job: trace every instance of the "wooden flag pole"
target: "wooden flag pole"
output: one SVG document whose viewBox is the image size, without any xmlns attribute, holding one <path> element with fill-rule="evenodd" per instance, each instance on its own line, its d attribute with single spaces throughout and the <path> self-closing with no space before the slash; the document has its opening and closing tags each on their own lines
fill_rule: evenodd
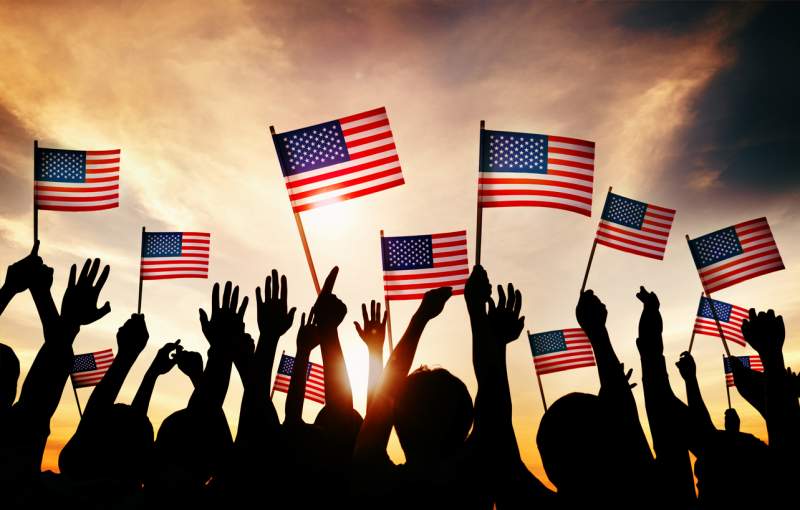
<svg viewBox="0 0 800 510">
<path fill-rule="evenodd" d="M 691 354 L 692 349 L 695 336 L 696 332 L 696 327 L 693 325 L 692 335 L 690 341 L 688 352 Z M 700 296 L 701 298 L 701 301 L 704 296 L 704 294 L 702 291 Z M 697 320 L 697 319 L 698 318 L 694 319 Z"/>
<path fill-rule="evenodd" d="M 306 259 L 312 278 L 316 293 L 320 294 L 320 286 L 311 254 L 302 222 L 301 218 L 298 212 L 293 211 L 294 217 L 303 247 Z M 280 161 L 280 153 L 277 142 L 275 139 L 276 131 L 274 126 L 270 125 L 269 130 L 276 148 L 276 152 Z M 281 165 L 283 168 L 283 164 L 281 160 Z"/>
<path fill-rule="evenodd" d="M 271 400 L 273 399 L 275 390 L 275 385 L 273 381 L 273 385 L 271 390 L 270 399 Z M 281 358 L 281 361 L 285 353 L 285 349 L 284 351 L 283 349 L 280 360 Z M 280 361 L 279 362 L 280 364 Z"/>
<path fill-rule="evenodd" d="M 716 311 L 713 300 L 711 296 L 708 292 L 704 290 L 704 294 L 709 300 L 709 306 L 711 310 L 713 317 L 722 341 L 725 352 L 729 358 L 731 355 L 725 336 L 720 324 Z M 690 237 L 687 234 L 685 237 L 689 246 L 691 251 Z"/>
<path fill-rule="evenodd" d="M 384 289 L 384 299 L 385 311 L 387 319 L 387 334 L 389 349 L 389 354 L 393 353 L 393 341 L 391 320 L 390 303 L 388 296 Z M 381 253 L 383 257 L 383 243 L 384 231 L 380 229 L 381 245 Z"/>
<path fill-rule="evenodd" d="M 728 409 L 731 409 L 730 391 L 730 387 L 727 382 L 727 375 L 726 378 L 726 385 L 725 383 L 726 389 L 727 399 Z M 725 357 L 723 354 L 723 364 L 725 360 Z"/>
<path fill-rule="evenodd" d="M 548 407 L 546 401 L 542 383 L 538 369 L 537 371 L 534 365 L 534 367 L 535 371 L 542 401 L 545 413 L 548 409 Z M 527 331 L 526 331 L 528 338 L 530 338 L 530 334 L 529 330 Z"/>
<path fill-rule="evenodd" d="M 138 291 L 137 310 L 137 314 L 141 314 L 142 295 L 143 287 L 142 263 L 141 258 L 142 253 L 143 255 L 144 246 L 145 230 L 145 226 L 143 226 L 140 246 L 140 270 Z"/>
<path fill-rule="evenodd" d="M 73 389 L 74 394 L 80 417 L 82 418 L 82 411 L 80 403 L 78 397 L 77 391 L 75 387 L 71 377 L 70 376 L 71 385 Z"/>
<path fill-rule="evenodd" d="M 479 265 L 481 261 L 482 222 L 482 207 L 480 201 L 480 183 L 482 152 L 482 146 L 483 132 L 485 129 L 485 120 L 480 120 L 480 127 L 479 150 L 479 163 L 477 199 L 476 240 L 476 253 L 475 264 Z"/>
<path fill-rule="evenodd" d="M 582 294 L 585 290 L 587 282 L 593 259 L 597 245 L 597 235 L 595 235 L 586 269 L 581 288 L 580 294 Z M 610 186 L 608 190 L 608 194 L 610 194 L 613 188 Z M 608 196 L 607 194 L 606 202 L 607 204 Z"/>
<path fill-rule="evenodd" d="M 38 239 L 38 215 L 39 209 L 37 203 L 35 188 L 36 184 L 36 161 L 38 149 L 38 140 L 34 140 L 34 154 L 33 158 L 34 162 L 34 168 L 33 185 L 34 189 L 33 204 L 33 230 L 34 244 Z"/>
</svg>

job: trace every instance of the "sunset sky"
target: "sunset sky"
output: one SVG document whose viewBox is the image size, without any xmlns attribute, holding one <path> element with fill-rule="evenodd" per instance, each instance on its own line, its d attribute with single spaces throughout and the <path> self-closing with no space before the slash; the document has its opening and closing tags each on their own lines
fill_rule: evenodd
<svg viewBox="0 0 800 510">
<path fill-rule="evenodd" d="M 383 296 L 378 232 L 395 235 L 468 230 L 470 259 L 474 249 L 479 120 L 485 119 L 487 128 L 568 136 L 597 142 L 593 218 L 542 208 L 494 208 L 484 212 L 482 261 L 494 283 L 511 281 L 522 290 L 526 329 L 534 332 L 575 327 L 574 308 L 607 187 L 633 198 L 678 210 L 664 262 L 599 247 L 588 283 L 609 307 L 608 325 L 617 354 L 639 382 L 641 373 L 635 342 L 640 305 L 634 294 L 642 283 L 659 294 L 665 323 L 665 350 L 674 391 L 683 399 L 684 386 L 673 363 L 688 345 L 701 287 L 684 239 L 766 215 L 787 269 L 721 291 L 716 298 L 746 307 L 773 308 L 787 320 L 786 362 L 800 370 L 800 298 L 797 293 L 800 262 L 797 82 L 798 5 L 368 1 L 316 2 L 159 2 L 0 2 L 0 263 L 4 267 L 25 255 L 32 242 L 32 145 L 78 149 L 122 149 L 120 207 L 103 213 L 40 213 L 41 256 L 57 270 L 53 291 L 59 303 L 70 265 L 98 255 L 113 268 L 102 298 L 111 301 L 112 313 L 81 332 L 73 347 L 78 354 L 116 346 L 115 331 L 136 308 L 141 229 L 207 231 L 212 235 L 210 279 L 145 282 L 143 304 L 151 340 L 124 385 L 119 401 L 129 403 L 158 347 L 179 337 L 186 348 L 207 352 L 196 309 L 209 306 L 212 282 L 233 280 L 252 295 L 272 267 L 288 275 L 290 304 L 307 311 L 315 296 L 268 128 L 295 129 L 382 106 L 387 108 L 407 184 L 378 194 L 302 213 L 309 244 L 321 278 L 335 264 L 341 268 L 335 291 L 350 308 L 340 332 L 358 411 L 366 407 L 367 351 L 351 324 L 360 317 L 360 303 Z M 475 396 L 469 330 L 463 298 L 455 297 L 424 333 L 414 365 L 444 366 L 464 381 Z M 526 337 L 508 347 L 515 428 L 524 460 L 537 476 L 545 480 L 534 436 L 543 411 Z M 30 296 L 16 298 L 0 319 L 0 341 L 15 348 L 25 376 L 43 338 Z M 698 336 L 694 348 L 701 388 L 715 423 L 722 428 L 726 400 L 720 341 Z M 159 380 L 149 413 L 154 425 L 186 404 L 192 387 L 177 369 Z M 69 383 L 54 418 L 43 469 L 57 469 L 57 452 L 77 428 L 77 410 Z M 585 368 L 542 377 L 548 403 L 571 391 L 597 392 L 597 370 Z M 742 429 L 767 439 L 763 420 L 733 391 L 732 401 L 742 417 Z M 225 408 L 230 424 L 236 426 L 242 384 L 234 372 Z M 392 303 L 395 340 L 399 337 L 418 302 Z M 293 355 L 297 322 L 277 348 Z M 254 304 L 247 311 L 247 330 L 257 337 Z M 304 418 L 311 422 L 321 406 L 306 401 Z M 633 390 L 646 428 L 641 385 Z M 390 455 L 399 462 L 403 454 L 394 439 Z M 282 417 L 285 394 L 273 398 Z M 732 344 L 735 355 L 755 353 Z M 80 389 L 84 404 L 91 390 Z"/>
</svg>

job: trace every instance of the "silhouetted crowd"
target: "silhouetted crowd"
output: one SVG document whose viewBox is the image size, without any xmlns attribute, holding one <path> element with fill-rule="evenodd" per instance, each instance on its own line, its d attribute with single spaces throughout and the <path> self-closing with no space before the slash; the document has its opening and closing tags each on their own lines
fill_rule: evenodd
<svg viewBox="0 0 800 510">
<path fill-rule="evenodd" d="M 715 428 L 701 395 L 691 354 L 684 352 L 676 363 L 685 384 L 686 404 L 675 395 L 667 374 L 658 297 L 642 287 L 637 295 L 643 306 L 636 343 L 641 359 L 641 378 L 652 450 L 638 414 L 629 377 L 616 355 L 606 327 L 607 308 L 591 290 L 581 294 L 575 310 L 577 321 L 592 343 L 601 385 L 599 394 L 571 393 L 555 401 L 542 417 L 536 437 L 520 437 L 523 442 L 535 441 L 555 493 L 535 477 L 522 462 L 512 420 L 512 400 L 508 382 L 506 346 L 523 332 L 522 295 L 512 284 L 497 287 L 495 297 L 486 270 L 475 265 L 463 293 L 470 319 L 472 357 L 478 388 L 474 401 L 463 382 L 444 368 L 411 367 L 426 325 L 440 314 L 453 293 L 449 286 L 427 292 L 385 365 L 383 355 L 386 318 L 379 304 L 362 305 L 363 322 L 354 324 L 369 352 L 368 407 L 364 418 L 356 411 L 338 333 L 348 308 L 332 291 L 339 270 L 333 268 L 309 313 L 301 315 L 294 367 L 306 367 L 311 351 L 320 346 L 324 369 L 325 405 L 312 424 L 302 420 L 307 371 L 294 369 L 281 424 L 269 393 L 277 343 L 295 321 L 295 308 L 288 307 L 286 278 L 273 270 L 256 293 L 258 340 L 248 335 L 243 318 L 249 301 L 231 282 L 213 287 L 210 311 L 199 310 L 200 326 L 209 346 L 206 360 L 175 342 L 160 347 L 130 405 L 116 402 L 122 384 L 150 338 L 143 314 L 134 314 L 118 329 L 115 360 L 90 396 L 76 431 L 60 452 L 58 474 L 40 469 L 51 421 L 71 371 L 74 341 L 81 330 L 110 312 L 109 302 L 97 307 L 110 268 L 88 259 L 80 271 L 73 264 L 59 310 L 51 293 L 53 272 L 38 255 L 38 243 L 29 255 L 9 267 L 0 294 L 0 314 L 15 295 L 29 290 L 40 317 L 44 340 L 15 400 L 21 365 L 11 347 L 0 343 L 0 508 L 315 508 L 438 508 L 730 508 L 793 508 L 798 500 L 800 445 L 800 379 L 783 364 L 784 323 L 773 311 L 750 314 L 741 327 L 746 342 L 760 354 L 765 372 L 755 372 L 731 357 L 736 388 L 766 421 L 769 445 L 742 431 L 736 410 L 726 411 L 724 431 Z M 195 386 L 187 405 L 166 418 L 157 432 L 146 415 L 157 378 L 177 366 Z M 234 367 L 244 386 L 237 431 L 232 434 L 222 408 Z M 396 466 L 386 453 L 392 427 L 396 432 L 407 460 Z M 447 338 L 454 351 L 467 351 L 469 339 Z"/>
</svg>

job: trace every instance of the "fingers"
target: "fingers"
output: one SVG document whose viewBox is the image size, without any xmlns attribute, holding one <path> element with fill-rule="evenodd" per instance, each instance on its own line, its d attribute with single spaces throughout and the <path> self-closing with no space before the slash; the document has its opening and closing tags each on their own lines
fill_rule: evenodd
<svg viewBox="0 0 800 510">
<path fill-rule="evenodd" d="M 278 299 L 280 288 L 279 290 L 280 279 L 279 281 L 277 270 L 273 269 L 271 272 L 271 284 L 272 284 L 270 297 L 274 300 Z"/>
<path fill-rule="evenodd" d="M 86 278 L 90 269 L 91 259 L 87 259 L 84 263 L 77 281 L 85 281 Z"/>
<path fill-rule="evenodd" d="M 320 292 L 320 295 L 333 293 L 332 292 L 339 270 L 338 266 L 334 266 L 328 275 Z"/>
<path fill-rule="evenodd" d="M 232 287 L 232 283 L 229 281 L 225 283 L 223 292 L 222 301 L 220 305 L 220 309 L 230 309 L 230 302 Z"/>
<path fill-rule="evenodd" d="M 260 287 L 256 287 L 256 296 L 257 306 L 260 307 L 264 304 L 264 301 L 262 300 L 261 291 Z"/>
<path fill-rule="evenodd" d="M 505 308 L 506 302 L 506 295 L 502 285 L 498 285 L 497 287 L 498 291 L 498 298 L 497 307 L 501 309 Z"/>
<path fill-rule="evenodd" d="M 107 301 L 97 312 L 95 319 L 95 321 L 98 320 L 108 314 L 111 310 L 110 303 Z"/>
<path fill-rule="evenodd" d="M 206 312 L 201 307 L 199 310 L 199 317 L 201 324 L 202 329 L 204 330 L 207 328 L 209 324 L 209 320 Z"/>
<path fill-rule="evenodd" d="M 101 273 L 99 278 L 96 283 L 95 286 L 98 292 L 102 289 L 106 282 L 108 278 L 110 271 L 110 266 L 106 265 Z"/>
<path fill-rule="evenodd" d="M 288 297 L 288 288 L 286 276 L 282 274 L 280 281 L 280 289 L 279 298 L 282 303 L 287 303 Z"/>
<path fill-rule="evenodd" d="M 516 290 L 514 294 L 514 303 L 513 312 L 515 316 L 519 315 L 521 311 L 522 299 L 520 290 Z"/>
<path fill-rule="evenodd" d="M 300 329 L 306 326 L 306 314 L 304 311 L 301 315 Z"/>
<path fill-rule="evenodd" d="M 34 241 L 34 244 L 30 253 L 31 256 L 36 257 L 38 256 L 38 253 L 40 245 L 40 241 L 38 239 Z"/>
<path fill-rule="evenodd" d="M 234 310 L 236 310 L 238 304 L 239 294 L 239 287 L 234 285 L 233 290 L 231 296 L 230 308 Z"/>
<path fill-rule="evenodd" d="M 242 301 L 241 306 L 238 311 L 237 315 L 240 321 L 242 321 L 244 317 L 244 315 L 248 305 L 249 299 L 246 295 Z M 236 287 L 237 293 L 238 291 L 238 287 Z M 233 309 L 234 311 L 235 309 L 235 304 Z"/>
<path fill-rule="evenodd" d="M 293 324 L 294 317 L 296 312 L 296 307 L 293 307 L 289 310 L 288 315 L 288 320 L 289 326 L 290 328 L 292 323 Z"/>
<path fill-rule="evenodd" d="M 361 309 L 362 313 L 362 318 L 365 325 L 365 326 L 369 323 L 370 319 L 370 318 L 367 313 L 366 304 L 362 303 Z M 374 306 L 374 301 L 372 303 Z"/>
<path fill-rule="evenodd" d="M 373 317 L 373 321 L 379 321 L 381 317 L 381 304 L 380 302 L 376 302 L 375 308 L 375 312 Z"/>
<path fill-rule="evenodd" d="M 212 291 L 212 315 L 219 311 L 220 307 L 219 296 L 220 287 L 218 282 L 214 284 Z"/>
<path fill-rule="evenodd" d="M 68 288 L 72 288 L 76 286 L 76 274 L 77 268 L 75 264 L 71 266 L 68 283 Z"/>
<path fill-rule="evenodd" d="M 95 258 L 92 262 L 90 269 L 87 275 L 87 283 L 92 286 L 99 270 L 100 262 L 100 258 Z"/>
<path fill-rule="evenodd" d="M 363 338 L 365 332 L 357 321 L 354 321 L 354 325 L 357 332 L 360 337 Z"/>
</svg>

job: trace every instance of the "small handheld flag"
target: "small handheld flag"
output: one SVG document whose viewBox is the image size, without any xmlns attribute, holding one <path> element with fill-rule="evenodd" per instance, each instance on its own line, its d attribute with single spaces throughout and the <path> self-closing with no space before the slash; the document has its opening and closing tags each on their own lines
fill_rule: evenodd
<svg viewBox="0 0 800 510">
<path fill-rule="evenodd" d="M 177 278 L 207 278 L 208 274 L 210 247 L 210 233 L 198 232 L 143 232 L 141 266 L 142 280 L 172 279 Z"/>
<path fill-rule="evenodd" d="M 306 383 L 304 398 L 308 399 L 324 405 L 325 400 L 324 370 L 323 366 L 309 361 L 307 368 Z M 295 358 L 286 354 L 282 354 L 278 369 L 273 386 L 273 391 L 279 391 L 288 393 L 295 362 Z"/>
<path fill-rule="evenodd" d="M 707 294 L 723 289 L 755 277 L 783 269 L 784 265 L 766 218 L 757 219 L 737 224 L 688 241 L 690 249 L 704 289 Z"/>
<path fill-rule="evenodd" d="M 670 231 L 675 214 L 675 210 L 649 204 L 630 199 L 614 193 L 609 193 L 604 206 L 596 237 L 596 243 L 626 252 L 646 257 L 663 260 L 664 255 Z"/>
<path fill-rule="evenodd" d="M 98 384 L 110 367 L 114 359 L 113 351 L 109 349 L 90 353 L 74 355 L 72 366 L 70 370 L 70 376 L 73 387 L 78 388 L 89 386 L 94 386 Z"/>
<path fill-rule="evenodd" d="M 544 409 L 547 410 L 547 406 L 540 375 L 577 368 L 592 366 L 596 365 L 591 344 L 584 331 L 580 327 L 567 329 L 536 333 L 532 334 L 528 331 L 528 336 L 533 356 L 534 365 Z"/>
<path fill-rule="evenodd" d="M 742 321 L 748 318 L 748 312 L 746 308 L 701 296 L 694 328 L 694 333 L 720 338 L 720 334 L 719 329 L 723 330 L 726 339 L 742 346 L 746 345 L 741 329 Z M 719 322 L 719 328 L 715 321 L 715 315 L 710 308 L 713 301 L 714 311 Z"/>
<path fill-rule="evenodd" d="M 37 209 L 44 210 L 79 212 L 111 209 L 119 206 L 119 184 L 120 150 L 72 150 L 41 148 L 37 145 L 35 149 L 34 176 L 34 201 Z"/>
<path fill-rule="evenodd" d="M 463 294 L 464 286 L 469 275 L 469 263 L 467 253 L 466 230 L 451 232 L 425 235 L 381 237 L 382 262 L 384 279 L 384 290 L 387 302 L 391 300 L 402 300 L 421 299 L 427 291 L 446 286 L 452 287 L 454 294 Z"/>
</svg>

